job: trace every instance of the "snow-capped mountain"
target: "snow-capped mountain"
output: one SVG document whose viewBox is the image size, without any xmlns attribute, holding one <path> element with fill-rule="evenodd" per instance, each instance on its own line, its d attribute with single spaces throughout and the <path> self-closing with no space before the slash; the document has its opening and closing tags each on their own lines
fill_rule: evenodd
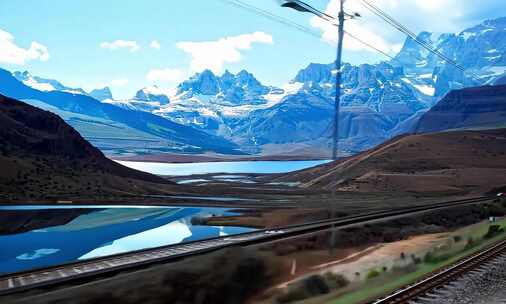
<svg viewBox="0 0 506 304">
<path fill-rule="evenodd" d="M 154 86 L 141 89 L 131 99 L 115 100 L 106 88 L 89 93 L 95 98 L 105 103 L 136 111 L 149 112 L 177 123 L 223 137 L 238 144 L 244 149 L 259 152 L 266 145 L 287 145 L 318 142 L 326 147 L 330 138 L 335 88 L 335 64 L 312 63 L 299 71 L 289 83 L 281 88 L 264 85 L 245 69 L 236 74 L 226 71 L 221 75 L 215 75 L 210 69 L 194 75 L 171 90 Z M 423 48 L 409 37 L 393 60 L 372 64 L 353 65 L 345 63 L 342 68 L 342 89 L 340 123 L 340 139 L 345 150 L 356 151 L 371 147 L 393 136 L 407 131 L 417 122 L 419 118 L 450 90 L 486 84 L 493 84 L 506 74 L 506 17 L 487 21 L 456 34 L 452 33 L 436 34 L 422 31 L 417 37 L 466 68 L 464 72 L 445 62 L 435 55 Z M 27 85 L 46 90 L 69 90 L 58 82 L 17 72 L 16 77 Z"/>
<path fill-rule="evenodd" d="M 31 75 L 28 71 L 21 72 L 17 71 L 11 74 L 18 80 L 22 82 L 26 85 L 35 89 L 42 91 L 60 91 L 75 94 L 89 95 L 82 89 L 78 88 L 71 88 L 64 85 L 56 80 L 43 78 L 41 77 Z"/>
<path fill-rule="evenodd" d="M 434 89 L 434 95 L 439 98 L 445 95 L 449 90 L 488 83 L 492 83 L 498 77 L 506 72 L 506 17 L 488 20 L 476 26 L 467 29 L 457 34 L 449 33 L 437 35 L 429 32 L 419 33 L 418 38 L 430 44 L 440 52 L 455 61 L 466 69 L 465 73 L 441 60 L 434 54 L 426 50 L 409 38 L 405 42 L 392 64 L 402 65 L 408 77 L 417 79 Z"/>
<path fill-rule="evenodd" d="M 94 98 L 100 101 L 102 101 L 110 99 L 112 100 L 113 98 L 112 93 L 109 87 L 105 87 L 100 89 L 95 89 L 90 92 L 89 95 Z"/>
<path fill-rule="evenodd" d="M 152 86 L 154 87 L 146 87 L 138 91 L 137 92 L 134 98 L 136 100 L 151 102 L 153 101 L 158 102 L 162 105 L 167 104 L 171 101 L 170 100 L 167 94 L 169 93 L 165 92 L 156 86 Z"/>
<path fill-rule="evenodd" d="M 221 76 L 215 75 L 212 71 L 206 70 L 201 73 L 197 73 L 182 83 L 172 92 L 156 87 L 144 88 L 138 91 L 133 98 L 125 100 L 105 100 L 104 102 L 125 108 L 149 112 L 166 118 L 175 122 L 201 129 L 211 134 L 227 137 L 231 137 L 233 133 L 228 120 L 246 116 L 252 111 L 270 107 L 281 100 L 285 95 L 293 91 L 293 86 L 288 85 L 286 89 L 264 86 L 250 73 L 244 70 L 236 74 L 226 71 Z"/>
<path fill-rule="evenodd" d="M 142 111 L 121 108 L 107 103 L 101 102 L 89 96 L 57 91 L 41 91 L 26 85 L 17 79 L 9 72 L 0 68 L 0 94 L 29 103 L 62 116 L 68 123 L 74 127 L 85 137 L 105 151 L 115 151 L 112 153 L 122 153 L 126 152 L 143 153 L 147 151 L 166 152 L 184 152 L 201 153 L 212 151 L 219 153 L 240 154 L 242 153 L 237 145 L 221 137 L 213 136 L 195 128 L 184 126 L 150 113 Z"/>
<path fill-rule="evenodd" d="M 216 76 L 211 70 L 206 70 L 201 73 L 197 73 L 188 80 L 183 82 L 178 86 L 177 95 L 181 98 L 187 99 L 196 96 L 210 96 L 215 103 L 227 105 L 261 104 L 267 102 L 263 96 L 271 92 L 272 88 L 262 85 L 252 74 L 244 70 L 234 75 L 227 70 L 222 76 Z"/>
<path fill-rule="evenodd" d="M 346 146 L 346 150 L 356 150 L 376 144 L 388 138 L 389 130 L 421 109 L 429 107 L 431 98 L 415 87 L 403 72 L 402 68 L 395 67 L 387 63 L 382 63 L 375 65 L 367 65 L 353 66 L 347 63 L 343 67 L 341 108 L 340 119 L 340 137 L 351 144 Z M 280 102 L 273 106 L 266 109 L 257 109 L 247 116 L 233 121 L 231 125 L 235 135 L 247 140 L 250 145 L 277 144 L 291 144 L 318 140 L 322 138 L 328 138 L 331 134 L 331 126 L 333 114 L 333 100 L 335 96 L 335 77 L 333 64 L 318 64 L 312 63 L 298 73 L 292 81 L 291 85 L 298 88 L 294 93 L 284 96 Z"/>
<path fill-rule="evenodd" d="M 436 56 L 408 38 L 394 60 L 377 64 L 343 65 L 340 128 L 340 136 L 345 148 L 354 151 L 370 147 L 404 131 L 451 89 L 477 85 L 491 82 L 504 72 L 504 55 L 506 48 L 506 17 L 488 21 L 457 34 L 435 34 L 421 31 L 418 38 L 431 44 L 441 52 L 456 61 L 467 69 L 466 74 L 446 63 Z M 169 96 L 170 103 L 164 104 L 152 98 L 136 98 L 126 101 L 113 101 L 122 106 L 147 111 L 185 125 L 201 129 L 211 134 L 225 137 L 253 150 L 267 144 L 292 144 L 316 141 L 331 134 L 331 128 L 335 82 L 334 64 L 312 63 L 300 71 L 285 88 L 276 88 L 263 85 L 250 73 L 244 70 L 236 74 L 227 71 L 220 76 L 207 70 L 193 76 L 179 85 L 175 94 Z M 479 79 L 473 79 L 471 74 L 479 74 Z"/>
</svg>

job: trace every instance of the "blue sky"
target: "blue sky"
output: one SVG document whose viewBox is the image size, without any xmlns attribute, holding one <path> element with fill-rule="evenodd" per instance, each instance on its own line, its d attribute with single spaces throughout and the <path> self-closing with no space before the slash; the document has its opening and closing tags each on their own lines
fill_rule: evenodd
<svg viewBox="0 0 506 304">
<path fill-rule="evenodd" d="M 331 63 L 335 55 L 335 28 L 305 14 L 283 8 L 274 0 L 241 0 L 309 27 L 321 38 L 306 34 L 230 4 L 223 0 L 147 0 L 143 1 L 125 0 L 47 1 L 25 0 L 21 1 L 0 1 L 0 67 L 10 70 L 27 70 L 35 75 L 57 79 L 69 86 L 91 89 L 110 85 L 116 98 L 128 98 L 142 87 L 156 84 L 165 89 L 173 88 L 182 80 L 207 67 L 220 74 L 225 68 L 235 73 L 245 68 L 266 84 L 280 86 L 294 77 L 297 71 L 311 62 Z M 378 0 L 373 1 L 414 31 L 457 32 L 484 20 L 501 16 L 503 0 L 483 0 L 478 4 L 472 0 Z M 404 37 L 364 9 L 357 0 L 348 0 L 346 4 L 348 11 L 359 11 L 364 17 L 347 23 L 348 30 L 387 52 L 394 54 L 402 44 Z M 381 61 L 384 57 L 357 44 L 348 38 L 345 43 L 344 61 L 356 63 Z M 330 13 L 335 13 L 337 0 L 314 0 L 306 2 Z"/>
</svg>

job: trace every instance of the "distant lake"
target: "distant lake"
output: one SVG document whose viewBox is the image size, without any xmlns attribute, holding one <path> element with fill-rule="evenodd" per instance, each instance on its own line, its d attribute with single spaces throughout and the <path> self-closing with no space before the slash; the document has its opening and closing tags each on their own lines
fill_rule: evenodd
<svg viewBox="0 0 506 304">
<path fill-rule="evenodd" d="M 256 229 L 232 226 L 212 226 L 192 224 L 192 217 L 208 217 L 212 215 L 236 215 L 241 209 L 232 210 L 225 208 L 187 207 L 131 206 L 0 206 L 0 273 L 11 273 L 80 260 L 143 249 L 181 243 L 213 237 L 243 233 Z"/>
<path fill-rule="evenodd" d="M 197 174 L 222 173 L 256 173 L 260 174 L 279 173 L 284 173 L 303 169 L 319 165 L 325 163 L 330 162 L 330 160 L 310 160 L 308 161 L 239 161 L 217 162 L 183 163 L 165 163 L 145 162 L 117 161 L 121 164 L 131 168 L 159 175 L 166 175 L 181 176 Z"/>
</svg>

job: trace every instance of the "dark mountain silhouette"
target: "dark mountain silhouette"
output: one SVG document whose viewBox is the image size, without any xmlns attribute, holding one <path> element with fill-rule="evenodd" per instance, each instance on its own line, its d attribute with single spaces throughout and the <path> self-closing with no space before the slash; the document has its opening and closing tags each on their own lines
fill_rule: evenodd
<svg viewBox="0 0 506 304">
<path fill-rule="evenodd" d="M 503 76 L 497 79 L 494 84 L 497 85 L 506 85 L 506 75 L 503 75 Z"/>
<path fill-rule="evenodd" d="M 485 86 L 461 89 L 451 91 L 432 108 L 422 116 L 416 125 L 412 133 L 421 133 L 443 131 L 443 130 L 465 128 L 485 128 L 502 127 L 506 126 L 506 85 L 499 85 L 495 86 Z"/>
<path fill-rule="evenodd" d="M 80 136 L 78 132 L 64 122 L 59 116 L 7 97 L 0 95 L 0 161 L 0 196 L 13 197 L 11 196 L 39 197 L 45 193 L 109 193 L 114 190 L 122 190 L 129 191 L 131 187 L 126 186 L 134 180 L 151 183 L 167 184 L 171 183 L 157 176 L 125 167 L 107 158 L 98 150 Z"/>
</svg>

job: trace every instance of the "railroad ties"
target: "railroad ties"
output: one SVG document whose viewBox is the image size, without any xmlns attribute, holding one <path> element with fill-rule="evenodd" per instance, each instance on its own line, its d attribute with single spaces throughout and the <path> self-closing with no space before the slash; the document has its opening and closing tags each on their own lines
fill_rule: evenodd
<svg viewBox="0 0 506 304">
<path fill-rule="evenodd" d="M 475 275 L 479 274 L 481 270 L 491 266 L 497 266 L 497 261 L 502 262 L 506 261 L 505 255 L 506 251 L 506 239 L 494 245 L 469 257 L 468 257 L 454 265 L 447 268 L 421 281 L 401 289 L 386 297 L 372 303 L 377 304 L 426 303 L 445 303 L 444 299 L 438 298 L 439 288 L 444 286 L 447 290 L 456 287 L 452 284 L 468 275 Z M 435 299 L 439 299 L 434 302 L 431 301 Z M 451 293 L 455 296 L 455 291 Z"/>
<path fill-rule="evenodd" d="M 388 210 L 356 215 L 340 218 L 329 219 L 313 222 L 259 230 L 235 235 L 218 237 L 210 239 L 148 249 L 79 261 L 66 264 L 12 274 L 0 275 L 0 296 L 39 287 L 56 285 L 60 283 L 87 278 L 90 279 L 108 273 L 112 273 L 149 265 L 156 263 L 169 262 L 180 258 L 204 253 L 232 246 L 243 246 L 262 243 L 317 233 L 329 229 L 349 226 L 421 213 L 456 206 L 480 203 L 491 199 L 491 197 L 477 197 L 421 206 L 416 206 L 393 210 Z"/>
</svg>

